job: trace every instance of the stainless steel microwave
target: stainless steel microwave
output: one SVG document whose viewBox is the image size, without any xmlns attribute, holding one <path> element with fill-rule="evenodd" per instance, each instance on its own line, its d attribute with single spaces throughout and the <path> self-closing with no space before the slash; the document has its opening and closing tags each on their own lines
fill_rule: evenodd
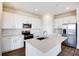
<svg viewBox="0 0 79 59">
<path fill-rule="evenodd" d="M 33 26 L 30 24 L 23 24 L 23 28 L 31 28 Z"/>
</svg>

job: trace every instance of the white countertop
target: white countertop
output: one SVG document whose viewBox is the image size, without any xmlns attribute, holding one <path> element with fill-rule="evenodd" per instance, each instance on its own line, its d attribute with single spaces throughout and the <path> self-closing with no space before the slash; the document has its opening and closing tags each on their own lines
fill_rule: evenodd
<svg viewBox="0 0 79 59">
<path fill-rule="evenodd" d="M 45 52 L 49 50 L 59 44 L 63 42 L 67 37 L 62 37 L 59 35 L 56 34 L 51 37 L 43 40 L 39 40 L 35 38 L 26 40 L 24 41 L 30 44 L 36 48 L 42 51 L 43 52 Z M 26 46 L 27 46 L 27 45 L 26 44 Z"/>
</svg>

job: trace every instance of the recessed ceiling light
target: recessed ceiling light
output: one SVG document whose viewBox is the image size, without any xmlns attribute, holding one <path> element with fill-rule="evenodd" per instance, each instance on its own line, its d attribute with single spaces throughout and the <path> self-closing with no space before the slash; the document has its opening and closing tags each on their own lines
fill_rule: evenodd
<svg viewBox="0 0 79 59">
<path fill-rule="evenodd" d="M 33 10 L 38 11 L 38 9 L 36 8 Z"/>
<path fill-rule="evenodd" d="M 71 7 L 66 7 L 67 10 L 71 9 L 69 8 Z"/>
</svg>

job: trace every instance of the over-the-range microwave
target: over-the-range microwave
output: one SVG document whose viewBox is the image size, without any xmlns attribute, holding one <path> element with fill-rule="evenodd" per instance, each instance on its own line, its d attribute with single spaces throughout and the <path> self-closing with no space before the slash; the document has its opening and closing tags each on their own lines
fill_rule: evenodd
<svg viewBox="0 0 79 59">
<path fill-rule="evenodd" d="M 32 28 L 32 25 L 30 24 L 23 24 L 23 28 Z"/>
</svg>

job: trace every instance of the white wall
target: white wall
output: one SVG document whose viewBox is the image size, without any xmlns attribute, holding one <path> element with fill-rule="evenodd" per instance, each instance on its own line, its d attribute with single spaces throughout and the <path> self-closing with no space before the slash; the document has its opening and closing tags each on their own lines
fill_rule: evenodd
<svg viewBox="0 0 79 59">
<path fill-rule="evenodd" d="M 49 14 L 47 14 L 43 15 L 43 19 L 42 17 L 43 23 L 43 31 L 47 31 L 48 32 L 48 36 L 51 36 L 53 33 L 53 15 Z"/>
</svg>

